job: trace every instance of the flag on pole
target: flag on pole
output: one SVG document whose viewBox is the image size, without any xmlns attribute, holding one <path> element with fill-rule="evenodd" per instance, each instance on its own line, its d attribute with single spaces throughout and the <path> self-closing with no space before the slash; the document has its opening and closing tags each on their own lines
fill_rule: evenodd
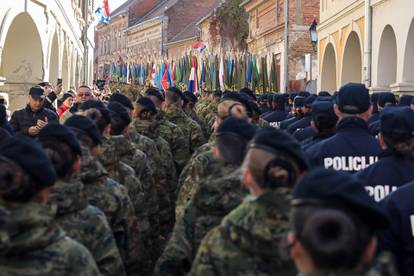
<svg viewBox="0 0 414 276">
<path fill-rule="evenodd" d="M 156 69 L 156 65 L 154 62 L 152 70 L 150 77 L 150 79 L 152 86 L 156 87 L 158 85 L 156 85 L 158 81 L 157 71 Z"/>
<path fill-rule="evenodd" d="M 105 24 L 109 24 L 111 19 L 110 14 L 110 10 L 108 0 L 104 0 L 102 5 L 96 9 L 95 14 L 99 22 L 100 23 Z"/>
<path fill-rule="evenodd" d="M 219 80 L 220 88 L 223 92 L 225 90 L 224 77 L 224 68 L 223 57 L 220 57 L 219 74 Z"/>
<path fill-rule="evenodd" d="M 190 74 L 188 87 L 188 91 L 193 93 L 195 94 L 198 90 L 198 86 L 196 74 L 196 57 L 194 56 L 192 60 L 192 64 Z"/>
<path fill-rule="evenodd" d="M 194 50 L 199 51 L 197 52 L 201 53 L 206 49 L 206 45 L 200 40 L 193 46 Z"/>
<path fill-rule="evenodd" d="M 161 83 L 162 88 L 165 92 L 166 90 L 167 92 L 168 86 L 167 74 L 168 70 L 166 70 L 168 69 L 164 70 Z"/>
</svg>

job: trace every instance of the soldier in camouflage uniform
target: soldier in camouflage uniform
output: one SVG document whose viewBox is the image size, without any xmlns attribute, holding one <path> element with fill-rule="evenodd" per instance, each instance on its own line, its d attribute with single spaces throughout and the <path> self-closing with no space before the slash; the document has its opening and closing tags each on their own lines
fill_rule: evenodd
<svg viewBox="0 0 414 276">
<path fill-rule="evenodd" d="M 179 218 L 176 224 L 171 238 L 166 248 L 157 263 L 155 273 L 157 275 L 182 275 L 188 272 L 196 253 L 200 243 L 204 236 L 211 229 L 219 224 L 222 218 L 226 215 L 240 203 L 245 195 L 245 191 L 240 184 L 240 170 L 238 169 L 243 160 L 244 155 L 246 151 L 248 141 L 254 136 L 255 128 L 244 120 L 229 117 L 223 122 L 218 129 L 217 134 L 217 145 L 214 149 L 214 154 L 216 162 L 212 162 L 208 167 L 209 175 L 201 180 L 196 187 L 195 191 L 184 210 L 183 216 Z M 229 143 L 233 146 L 229 147 Z"/>
<path fill-rule="evenodd" d="M 250 143 L 248 152 L 243 165 L 243 184 L 250 191 L 250 195 L 234 210 L 224 218 L 219 226 L 215 228 L 206 235 L 200 246 L 192 267 L 190 275 L 295 275 L 295 268 L 286 249 L 286 236 L 289 229 L 289 221 L 290 191 L 296 181 L 307 167 L 300 145 L 289 136 L 283 132 L 271 129 L 265 129 L 259 131 Z"/>
<path fill-rule="evenodd" d="M 198 100 L 197 96 L 192 93 L 188 91 L 187 91 L 183 93 L 183 110 L 188 117 L 196 122 L 201 128 L 205 137 L 209 137 L 211 135 L 210 131 L 204 121 L 200 118 L 199 117 L 194 109 L 196 104 Z"/>
<path fill-rule="evenodd" d="M 6 276 L 19 275 L 26 276 L 52 276 L 57 275 L 82 276 L 101 275 L 91 254 L 83 245 L 65 235 L 63 231 L 54 220 L 55 213 L 46 203 L 48 199 L 48 188 L 54 184 L 56 176 L 53 166 L 39 144 L 26 136 L 18 135 L 3 142 L 0 148 L 0 231 L 0 274 Z"/>
<path fill-rule="evenodd" d="M 65 122 L 65 125 L 71 127 L 76 133 L 82 149 L 81 170 L 79 176 L 85 187 L 85 194 L 90 204 L 95 206 L 102 210 L 105 214 L 111 227 L 113 233 L 127 273 L 127 275 L 136 275 L 132 272 L 138 272 L 141 259 L 140 255 L 139 232 L 139 226 L 135 215 L 135 211 L 130 198 L 129 198 L 127 189 L 112 179 L 108 178 L 108 173 L 96 157 L 100 154 L 101 135 L 94 122 L 84 116 L 78 115 L 74 115 Z"/>
<path fill-rule="evenodd" d="M 346 173 L 320 168 L 310 172 L 297 184 L 293 192 L 291 223 L 292 229 L 288 236 L 288 240 L 290 247 L 290 254 L 294 260 L 301 275 L 311 276 L 328 275 L 338 276 L 347 275 L 351 276 L 364 275 L 374 276 L 387 275 L 399 275 L 392 256 L 389 252 L 380 252 L 377 256 L 377 238 L 375 233 L 387 226 L 389 222 L 387 215 L 366 192 L 363 184 L 357 179 Z"/>
<path fill-rule="evenodd" d="M 175 124 L 182 130 L 186 139 L 189 144 L 190 154 L 194 153 L 197 148 L 203 145 L 206 141 L 204 135 L 200 126 L 193 120 L 186 115 L 182 108 L 182 102 L 183 94 L 178 88 L 174 87 L 170 87 L 166 93 L 166 102 L 165 107 L 163 110 L 165 113 L 166 119 Z"/>
</svg>

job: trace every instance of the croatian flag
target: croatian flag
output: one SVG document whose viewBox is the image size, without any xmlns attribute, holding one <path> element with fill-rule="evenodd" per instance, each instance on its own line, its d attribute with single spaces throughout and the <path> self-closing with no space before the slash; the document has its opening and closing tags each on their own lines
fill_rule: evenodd
<svg viewBox="0 0 414 276">
<path fill-rule="evenodd" d="M 193 46 L 194 50 L 199 51 L 201 54 L 206 48 L 206 46 L 201 40 L 199 41 Z"/>
<path fill-rule="evenodd" d="M 194 56 L 192 60 L 192 65 L 190 73 L 188 88 L 188 91 L 194 93 L 195 95 L 196 91 L 197 93 L 198 87 L 196 75 L 196 57 Z"/>
<path fill-rule="evenodd" d="M 109 24 L 111 19 L 110 14 L 110 10 L 108 0 L 103 0 L 103 2 L 102 6 L 98 7 L 95 12 L 95 14 L 99 22 L 99 23 L 108 24 Z"/>
</svg>

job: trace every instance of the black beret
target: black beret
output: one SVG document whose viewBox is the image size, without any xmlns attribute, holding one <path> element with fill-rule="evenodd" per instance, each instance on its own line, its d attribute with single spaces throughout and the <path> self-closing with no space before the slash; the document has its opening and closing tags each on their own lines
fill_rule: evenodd
<svg viewBox="0 0 414 276">
<path fill-rule="evenodd" d="M 69 146 L 75 154 L 82 155 L 82 151 L 79 143 L 75 135 L 72 130 L 68 127 L 57 123 L 50 123 L 42 129 L 39 133 L 37 137 L 40 142 L 52 139 L 61 141 Z"/>
<path fill-rule="evenodd" d="M 301 96 L 296 96 L 293 101 L 293 105 L 295 108 L 299 108 L 304 106 L 305 104 L 305 102 L 306 98 Z"/>
<path fill-rule="evenodd" d="M 229 100 L 231 100 L 236 101 L 240 103 L 245 107 L 248 112 L 251 112 L 251 109 L 248 98 L 242 94 L 235 92 L 225 92 L 222 97 L 222 101 Z"/>
<path fill-rule="evenodd" d="M 127 108 L 120 103 L 115 101 L 116 102 L 111 102 L 108 104 L 108 108 L 112 114 L 114 114 L 120 117 L 126 124 L 130 124 L 132 120 L 131 121 L 131 116 L 130 116 L 128 111 Z"/>
<path fill-rule="evenodd" d="M 244 88 L 242 88 L 239 92 L 242 94 L 244 94 L 248 96 L 254 100 L 256 101 L 257 100 L 256 96 L 251 89 L 250 89 L 246 87 Z"/>
<path fill-rule="evenodd" d="M 253 100 L 249 100 L 251 101 L 248 101 L 251 112 L 254 113 L 261 115 L 261 111 L 257 104 Z"/>
<path fill-rule="evenodd" d="M 67 119 L 64 125 L 69 127 L 76 132 L 79 132 L 84 134 L 88 136 L 92 139 L 95 144 L 100 144 L 102 143 L 101 136 L 100 132 L 95 123 L 90 119 L 84 116 L 78 115 L 74 115 Z"/>
<path fill-rule="evenodd" d="M 112 102 L 117 102 L 121 104 L 127 108 L 130 109 L 134 109 L 132 102 L 128 97 L 120 93 L 115 93 L 110 96 L 109 100 L 110 104 Z"/>
<path fill-rule="evenodd" d="M 165 101 L 165 98 L 163 94 L 158 90 L 154 88 L 148 88 L 145 93 L 146 96 L 153 96 L 157 97 L 158 100 L 162 102 Z"/>
<path fill-rule="evenodd" d="M 0 148 L 0 154 L 19 164 L 25 172 L 29 174 L 38 185 L 48 187 L 53 185 L 57 179 L 57 175 L 51 162 L 38 142 L 27 136 L 22 134 L 18 134 L 1 143 Z"/>
<path fill-rule="evenodd" d="M 30 88 L 29 95 L 30 95 L 34 98 L 39 98 L 44 99 L 47 97 L 44 94 L 44 88 L 40 86 L 35 86 Z"/>
<path fill-rule="evenodd" d="M 318 94 L 318 96 L 323 97 L 331 97 L 331 94 L 329 92 L 325 91 L 320 91 Z"/>
<path fill-rule="evenodd" d="M 154 113 L 157 113 L 157 110 L 154 103 L 148 98 L 146 97 L 140 97 L 137 101 L 136 103 L 142 106 L 144 110 Z"/>
<path fill-rule="evenodd" d="M 307 97 L 306 97 L 304 105 L 309 108 L 311 107 L 313 102 L 316 100 L 317 96 L 318 95 L 313 94 L 311 95 Z"/>
<path fill-rule="evenodd" d="M 186 100 L 195 104 L 196 103 L 198 99 L 197 96 L 193 95 L 195 94 L 188 91 L 185 91 L 183 94 L 183 96 Z"/>
<path fill-rule="evenodd" d="M 89 100 L 85 102 L 78 108 L 81 110 L 86 111 L 86 110 L 94 108 L 100 111 L 103 117 L 108 124 L 110 123 L 110 113 L 108 109 L 103 102 L 95 100 Z"/>
<path fill-rule="evenodd" d="M 273 152 L 277 150 L 286 152 L 290 155 L 296 160 L 303 170 L 308 169 L 308 162 L 306 157 L 299 143 L 291 136 L 285 132 L 281 130 L 274 129 L 274 128 L 267 127 L 257 131 L 256 134 L 250 144 L 250 148 L 257 148 L 262 149 L 269 152 Z"/>
<path fill-rule="evenodd" d="M 285 96 L 281 94 L 275 94 L 273 97 L 272 101 L 281 105 L 284 105 L 286 101 Z"/>
<path fill-rule="evenodd" d="M 378 100 L 378 105 L 382 107 L 384 107 L 390 105 L 396 105 L 397 102 L 394 94 L 390 92 L 384 92 L 380 94 Z"/>
<path fill-rule="evenodd" d="M 177 95 L 182 99 L 185 99 L 183 98 L 183 94 L 182 92 L 179 88 L 175 87 L 169 87 L 167 90 L 167 92 L 169 92 L 173 93 Z"/>
<path fill-rule="evenodd" d="M 219 136 L 225 133 L 233 133 L 245 139 L 246 140 L 251 140 L 253 137 L 256 131 L 256 127 L 249 123 L 245 120 L 233 117 L 229 117 L 222 121 L 217 130 L 216 135 Z"/>
<path fill-rule="evenodd" d="M 381 113 L 380 118 L 380 129 L 382 134 L 386 137 L 393 140 L 398 141 L 405 141 L 411 139 L 414 135 L 414 111 L 410 107 L 406 106 L 400 107 L 388 107 L 384 109 Z"/>
<path fill-rule="evenodd" d="M 348 83 L 340 88 L 337 98 L 337 102 L 339 110 L 344 113 L 349 114 L 360 114 L 365 112 L 369 109 L 370 105 L 370 98 L 368 89 L 366 88 L 364 84 L 352 83 Z"/>
<path fill-rule="evenodd" d="M 320 205 L 335 208 L 343 208 L 354 213 L 369 225 L 375 228 L 380 228 L 388 225 L 388 220 L 385 214 L 380 207 L 367 193 L 362 182 L 356 177 L 350 174 L 322 168 L 318 168 L 305 175 L 294 188 L 292 206 L 309 205 Z"/>
<path fill-rule="evenodd" d="M 413 98 L 413 96 L 409 95 L 401 95 L 400 99 L 399 100 L 399 105 L 405 106 L 409 106 L 412 102 Z"/>
</svg>

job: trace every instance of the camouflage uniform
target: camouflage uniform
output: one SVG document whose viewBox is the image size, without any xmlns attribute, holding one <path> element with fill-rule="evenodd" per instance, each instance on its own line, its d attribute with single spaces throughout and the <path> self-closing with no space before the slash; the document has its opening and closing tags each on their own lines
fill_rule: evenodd
<svg viewBox="0 0 414 276">
<path fill-rule="evenodd" d="M 57 209 L 56 220 L 68 236 L 83 244 L 92 254 L 102 275 L 125 275 L 123 264 L 111 229 L 105 215 L 100 209 L 88 204 L 83 191 L 84 188 L 83 183 L 75 179 L 67 181 L 58 180 L 50 190 L 48 205 L 49 204 Z"/>
<path fill-rule="evenodd" d="M 174 105 L 170 105 L 165 108 L 165 113 L 166 119 L 175 124 L 182 130 L 189 144 L 190 153 L 194 153 L 197 148 L 203 145 L 206 141 L 204 135 L 200 126 L 193 120 L 186 115 L 182 108 Z"/>
<path fill-rule="evenodd" d="M 172 236 L 166 248 L 157 263 L 155 271 L 155 275 L 183 275 L 190 270 L 190 267 L 201 241 L 208 231 L 219 224 L 222 218 L 226 215 L 240 203 L 245 195 L 245 191 L 241 189 L 240 178 L 240 171 L 235 166 L 225 165 L 219 162 L 216 162 L 210 166 L 211 175 L 200 182 L 198 187 L 185 209 L 183 216 L 177 220 Z"/>
<path fill-rule="evenodd" d="M 382 252 L 373 260 L 371 264 L 367 266 L 364 270 L 360 272 L 346 271 L 340 271 L 336 272 L 330 271 L 320 271 L 314 272 L 307 274 L 298 274 L 298 276 L 389 276 L 396 276 L 400 275 L 396 267 L 394 259 L 391 253 L 387 252 Z"/>
<path fill-rule="evenodd" d="M 112 179 L 107 177 L 108 173 L 97 159 L 91 155 L 88 148 L 82 146 L 82 154 L 80 178 L 85 186 L 85 194 L 90 204 L 95 206 L 102 210 L 105 214 L 111 227 L 113 233 L 128 276 L 133 271 L 139 271 L 140 252 L 139 235 L 139 226 L 135 214 L 135 210 L 129 197 L 127 189 Z"/>
<path fill-rule="evenodd" d="M 183 109 L 183 110 L 188 117 L 194 121 L 201 127 L 204 137 L 209 137 L 210 133 L 210 131 L 207 127 L 207 126 L 203 120 L 199 118 L 199 117 L 195 111 L 194 109 L 188 108 Z"/>
<path fill-rule="evenodd" d="M 219 226 L 215 228 L 206 235 L 200 246 L 190 274 L 193 275 L 296 275 L 296 268 L 289 256 L 286 235 L 289 229 L 290 194 L 291 190 L 287 188 L 278 188 L 263 194 L 257 198 L 249 196 L 234 210 L 224 218 Z"/>
<path fill-rule="evenodd" d="M 58 227 L 54 219 L 54 214 L 49 206 L 35 203 L 20 204 L 0 201 L 0 235 L 1 239 L 0 246 L 0 274 L 6 276 L 18 275 L 25 276 L 61 275 L 76 276 L 82 276 L 101 275 L 91 254 L 83 245 L 72 239 L 66 236 L 62 229 Z"/>
</svg>

